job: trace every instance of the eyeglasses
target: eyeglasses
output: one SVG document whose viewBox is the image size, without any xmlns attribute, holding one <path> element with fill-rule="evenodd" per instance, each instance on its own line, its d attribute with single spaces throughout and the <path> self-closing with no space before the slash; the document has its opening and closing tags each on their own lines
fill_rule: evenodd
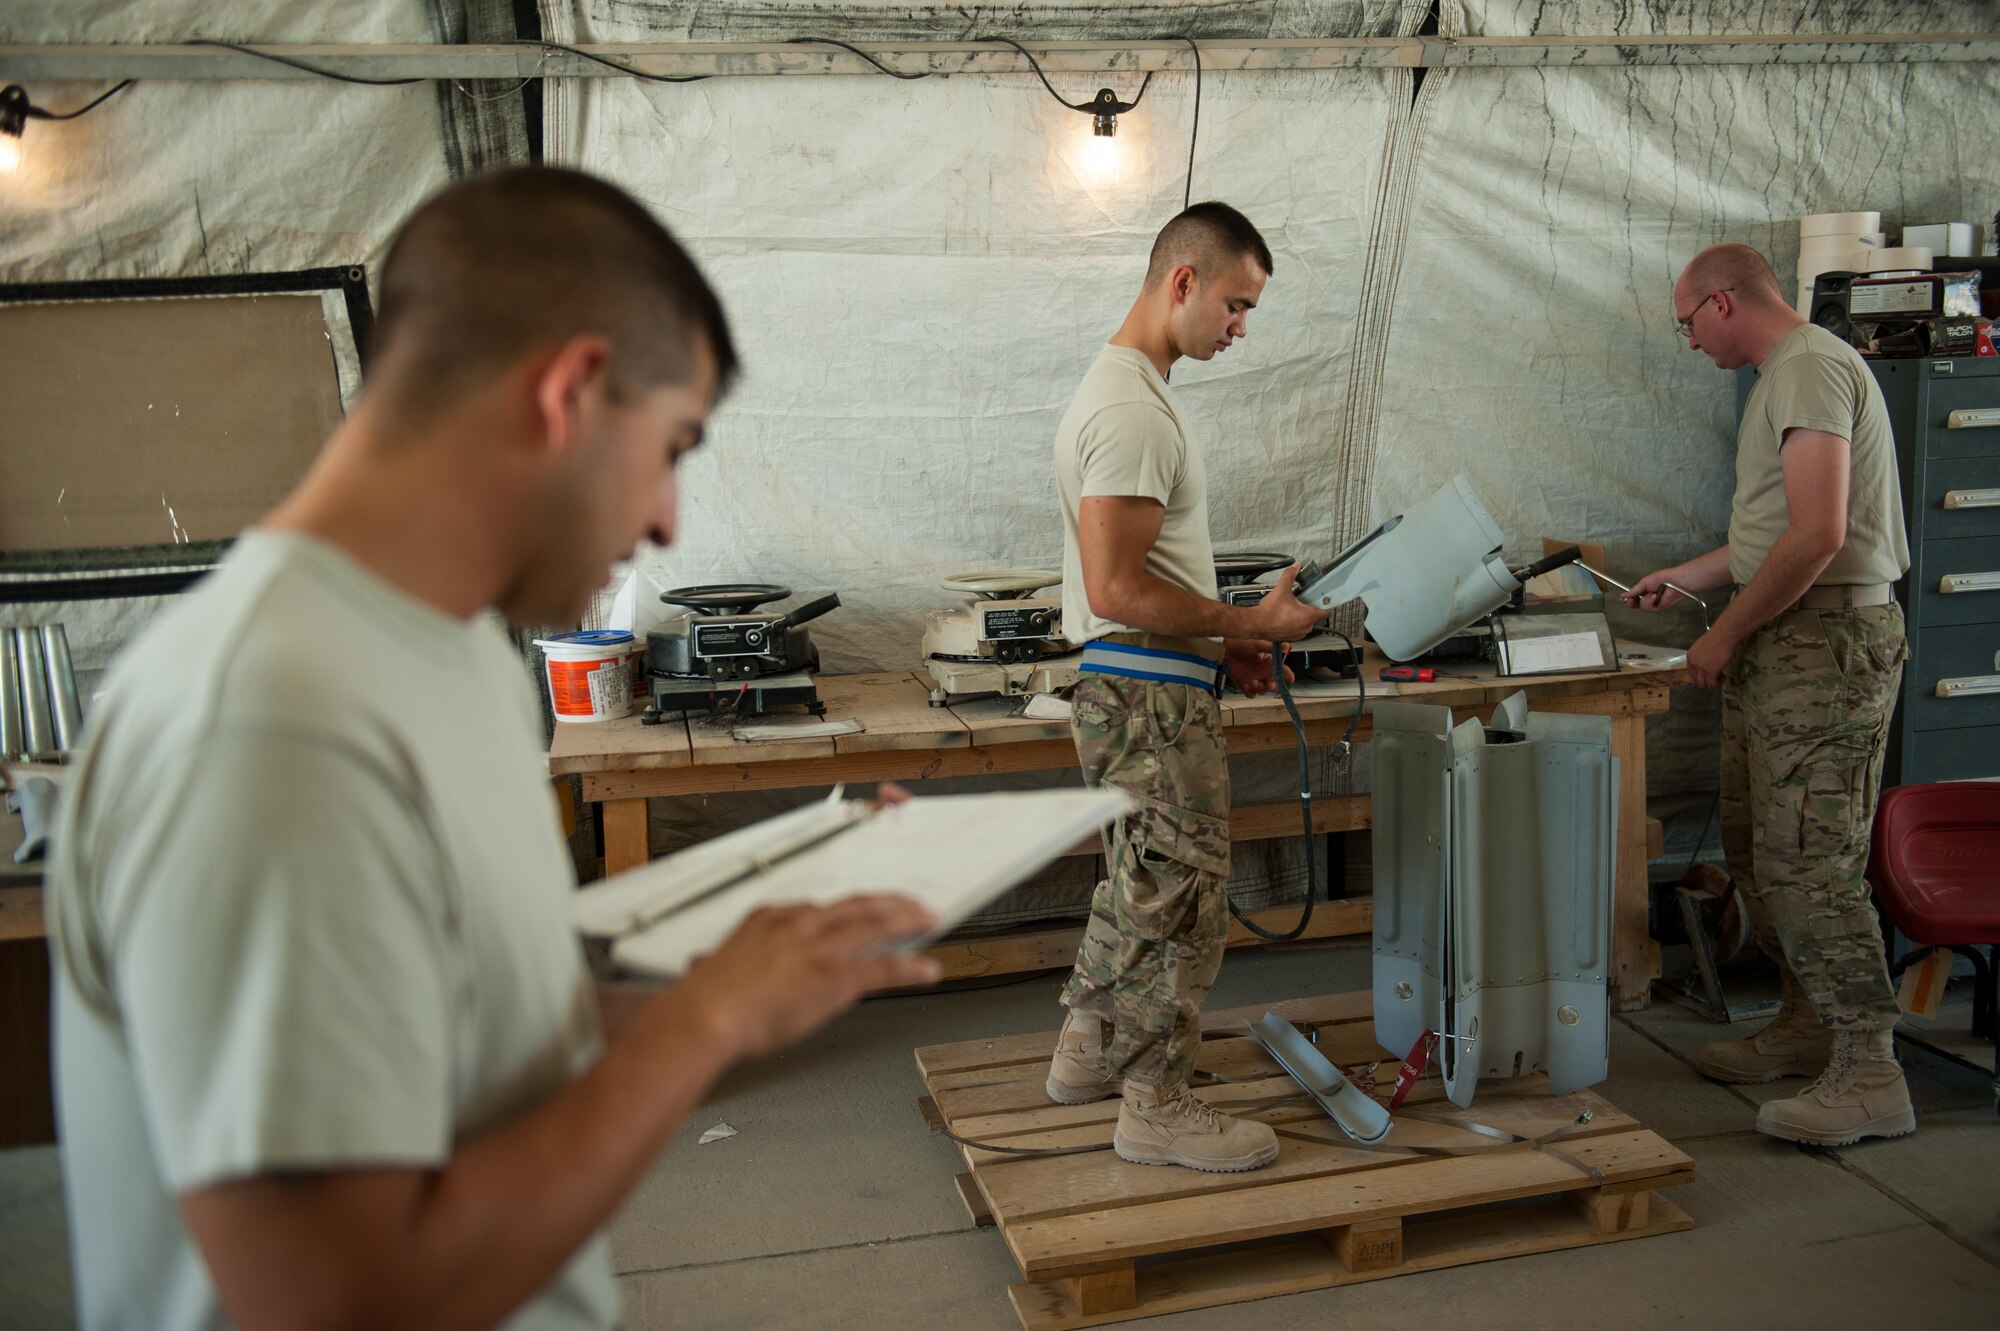
<svg viewBox="0 0 2000 1331">
<path fill-rule="evenodd" d="M 1692 337 L 1692 327 L 1694 320 L 1701 310 L 1705 306 L 1718 295 L 1726 292 L 1735 291 L 1734 287 L 1719 289 L 1705 297 L 1686 317 L 1677 319 L 1676 324 L 1679 336 L 1683 341 Z"/>
</svg>

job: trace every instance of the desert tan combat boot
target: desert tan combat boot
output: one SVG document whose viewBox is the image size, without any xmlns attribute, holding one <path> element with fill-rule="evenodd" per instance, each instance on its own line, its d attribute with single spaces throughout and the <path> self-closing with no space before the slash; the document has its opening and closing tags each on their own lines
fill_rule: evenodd
<svg viewBox="0 0 2000 1331">
<path fill-rule="evenodd" d="M 1110 1073 L 1104 1047 L 1105 1024 L 1095 1016 L 1070 1010 L 1059 1033 L 1056 1050 L 1045 1085 L 1046 1092 L 1053 1101 L 1065 1104 L 1089 1103 L 1119 1094 L 1123 1079 Z"/>
<path fill-rule="evenodd" d="M 1114 1136 L 1114 1150 L 1125 1161 L 1144 1164 L 1170 1164 L 1210 1172 L 1239 1172 L 1267 1166 L 1278 1157 L 1280 1144 L 1269 1125 L 1225 1116 L 1197 1099 L 1185 1084 L 1155 1086 L 1129 1079 L 1124 1083 L 1124 1099 Z"/>
<path fill-rule="evenodd" d="M 1763 1133 L 1788 1140 L 1822 1146 L 1845 1146 L 1869 1136 L 1894 1137 L 1914 1132 L 1916 1124 L 1905 1078 L 1893 1052 L 1893 1032 L 1835 1031 L 1831 1058 L 1818 1080 L 1797 1097 L 1769 1102 L 1761 1107 L 1756 1126 Z"/>
<path fill-rule="evenodd" d="M 1832 1033 L 1820 1024 L 1799 984 L 1788 973 L 1784 978 L 1783 1005 L 1777 1017 L 1765 1027 L 1745 1039 L 1707 1043 L 1694 1059 L 1698 1070 L 1713 1080 L 1737 1084 L 1761 1084 L 1786 1076 L 1812 1076 L 1825 1066 L 1832 1050 Z"/>
</svg>

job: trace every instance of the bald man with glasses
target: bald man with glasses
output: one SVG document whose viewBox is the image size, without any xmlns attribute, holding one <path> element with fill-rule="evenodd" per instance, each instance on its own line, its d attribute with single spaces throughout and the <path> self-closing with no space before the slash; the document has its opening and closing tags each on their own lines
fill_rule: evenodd
<svg viewBox="0 0 2000 1331">
<path fill-rule="evenodd" d="M 1914 1131 L 1916 1121 L 1892 1043 L 1897 1007 L 1864 873 L 1888 730 L 1906 657 L 1903 613 L 1892 592 L 1909 563 L 1893 436 L 1879 386 L 1856 350 L 1789 307 L 1766 259 L 1749 247 L 1724 243 L 1697 253 L 1674 286 L 1674 313 L 1681 335 L 1723 370 L 1754 364 L 1760 373 L 1739 425 L 1735 490 L 1727 545 L 1639 580 L 1624 598 L 1639 609 L 1660 610 L 1682 599 L 1669 583 L 1695 591 L 1734 583 L 1736 597 L 1687 654 L 1696 683 L 1724 691 L 1721 815 L 1725 850 L 1761 947 L 1780 965 L 1784 988 L 1780 1016 L 1747 1039 L 1708 1044 L 1696 1058 L 1699 1069 L 1714 1080 L 1742 1084 L 1816 1074 L 1804 1093 L 1761 1106 L 1757 1129 L 1786 1140 L 1835 1146 Z"/>
</svg>

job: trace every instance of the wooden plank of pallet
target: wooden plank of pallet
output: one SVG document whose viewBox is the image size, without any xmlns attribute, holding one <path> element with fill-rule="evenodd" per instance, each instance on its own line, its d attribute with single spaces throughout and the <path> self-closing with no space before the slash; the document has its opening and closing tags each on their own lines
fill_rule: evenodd
<svg viewBox="0 0 2000 1331">
<path fill-rule="evenodd" d="M 1119 1113 L 1119 1100 L 1112 1098 L 1086 1105 L 1065 1106 L 1044 1100 L 1038 1107 L 1014 1109 L 985 1116 L 961 1116 L 948 1123 L 953 1132 L 973 1140 L 1001 1142 L 1010 1145 L 1071 1145 L 1092 1139 L 1087 1134 L 1093 1127 L 1106 1140 Z M 1280 1074 L 1266 1079 L 1204 1088 L 1196 1092 L 1203 1101 L 1232 1114 L 1249 1114 L 1270 1122 L 1302 1123 L 1325 1117 L 1288 1075 Z M 1482 1111 L 1487 1102 L 1505 1093 L 1547 1100 L 1550 1090 L 1544 1073 L 1482 1088 Z M 1433 1077 L 1417 1084 L 1404 1106 L 1412 1111 L 1435 1104 L 1445 1098 L 1441 1081 Z M 1303 1107 L 1296 1112 L 1281 1112 L 1288 1101 Z M 1328 1129 L 1335 1134 L 1339 1130 L 1328 1122 Z"/>
<path fill-rule="evenodd" d="M 981 1228 L 994 1226 L 995 1220 L 971 1172 L 955 1174 L 953 1181 L 961 1201 L 974 1225 Z"/>
<path fill-rule="evenodd" d="M 1404 1220 L 1401 1225 L 1402 1258 L 1399 1264 L 1356 1270 L 1344 1266 L 1319 1237 L 1136 1267 L 1134 1302 L 1127 1309 L 1097 1314 L 1079 1314 L 1060 1281 L 1039 1280 L 1013 1285 L 1008 1293 L 1025 1331 L 1065 1331 L 1288 1294 L 1344 1286 L 1423 1271 L 1685 1231 L 1694 1222 L 1669 1200 L 1654 1196 L 1646 1223 L 1623 1231 L 1598 1231 L 1561 1201 Z"/>
<path fill-rule="evenodd" d="M 914 1051 L 918 1069 L 927 1080 L 942 1073 L 1017 1063 L 1050 1056 L 1058 1033 L 1053 1029 L 1021 1035 L 996 1037 L 921 1047 Z M 1372 1021 L 1372 995 L 1366 992 L 1350 992 L 1331 995 L 1319 995 L 1206 1011 L 1202 1017 L 1203 1032 L 1229 1032 L 1271 1010 L 1290 1021 L 1315 1024 Z"/>
<path fill-rule="evenodd" d="M 1400 1265 L 1404 1261 L 1403 1223 L 1400 1217 L 1342 1226 L 1322 1233 L 1322 1237 L 1345 1270 L 1352 1272 L 1364 1272 L 1388 1269 Z"/>
<path fill-rule="evenodd" d="M 938 1071 L 925 1075 L 926 1086 L 939 1093 L 1008 1086 L 1025 1082 L 1040 1086 L 1055 1044 L 1053 1032 L 1043 1036 L 1005 1038 L 1013 1057 L 973 1067 Z M 1251 1069 L 1273 1066 L 1262 1061 L 1261 1046 L 1226 1026 L 1204 1038 L 1196 1054 L 1197 1070 L 1228 1077 L 1230 1067 L 1247 1076 Z M 1371 1022 L 1323 1023 L 1301 1022 L 1316 1031 L 1323 1051 L 1336 1062 L 1347 1065 L 1384 1056 L 1375 1043 Z M 1005 1099 L 968 1105 L 953 1112 L 995 1113 L 1010 1107 Z M 1031 1099 L 1019 1107 L 1028 1108 L 1035 1104 Z"/>
<path fill-rule="evenodd" d="M 1019 1060 L 999 1065 L 934 1074 L 925 1079 L 933 1093 L 1029 1082 L 1041 1086 L 1055 1044 L 1052 1036 Z M 1253 1041 L 1243 1034 L 1223 1031 L 1204 1038 L 1195 1058 L 1197 1071 L 1232 1079 L 1255 1075 L 1275 1075 L 1276 1063 Z M 1371 1022 L 1354 1022 L 1329 1025 L 1312 1024 L 1321 1053 L 1339 1066 L 1350 1066 L 1388 1057 L 1376 1042 Z M 979 1112 L 996 1112 L 1001 1106 L 988 1105 Z"/>
<path fill-rule="evenodd" d="M 1545 1151 L 1506 1151 L 1405 1163 L 1393 1169 L 1366 1171 L 1333 1183 L 1311 1178 L 1001 1226 L 1023 1275 L 1034 1279 L 1075 1266 L 1081 1261 L 1116 1261 L 1312 1231 L 1447 1208 L 1459 1208 L 1649 1178 L 1678 1182 L 1691 1174 L 1693 1160 L 1656 1134 L 1642 1130 L 1564 1142 L 1562 1160 Z"/>
<path fill-rule="evenodd" d="M 1072 965 L 1084 931 L 1081 924 L 1056 928 L 947 941 L 927 949 L 925 954 L 939 961 L 944 969 L 943 980 L 957 980 L 1062 968 Z M 1300 941 L 1318 940 L 1367 934 L 1373 929 L 1372 899 L 1364 897 L 1316 903 L 1313 919 Z M 1298 921 L 1298 906 L 1252 912 L 1249 917 L 1268 931 L 1287 931 Z M 1232 918 L 1227 947 L 1261 946 L 1264 942 Z"/>
<path fill-rule="evenodd" d="M 982 1188 L 995 1217 L 1010 1227 L 1088 1212 L 1112 1214 L 1180 1199 L 1204 1200 L 1221 1208 L 1243 1193 L 1266 1191 L 1290 1181 L 1413 1168 L 1416 1164 L 1453 1162 L 1356 1148 L 1333 1128 L 1318 1140 L 1288 1135 L 1277 1160 L 1264 1168 L 1240 1174 L 1215 1174 L 1189 1170 L 1136 1170 L 1112 1153 L 998 1161 L 977 1166 Z M 1535 1135 L 1575 1118 L 1587 1109 L 1599 1116 L 1579 1135 L 1563 1139 L 1563 1147 L 1642 1130 L 1638 1122 L 1589 1092 L 1541 1100 L 1482 1101 L 1479 1120 L 1519 1135 Z M 1487 1146 L 1490 1139 L 1448 1122 L 1404 1115 L 1398 1118 L 1394 1141 L 1400 1146 L 1459 1148 Z M 1322 1111 L 1308 1103 L 1295 1116 L 1316 1129 L 1326 1120 Z M 1009 1146 L 1055 1145 L 1059 1142 L 1036 1138 L 1007 1138 Z M 1591 1180 L 1566 1165 L 1561 1172 L 1582 1186 Z M 1108 1125 L 1094 1128 L 1097 1140 L 1109 1138 Z M 1402 1213 L 1393 1211 L 1363 1219 L 1389 1218 Z M 1537 1152 L 1518 1151 L 1493 1154 L 1530 1156 Z"/>
<path fill-rule="evenodd" d="M 949 1122 L 1047 1108 L 1051 1103 L 1044 1092 L 1045 1063 L 1039 1074 L 1010 1077 L 1002 1081 L 937 1092 L 937 1101 Z M 1196 1068 L 1233 1081 L 1268 1078 L 1283 1072 L 1259 1046 L 1246 1042 L 1237 1042 L 1231 1047 L 1199 1059 Z"/>
</svg>

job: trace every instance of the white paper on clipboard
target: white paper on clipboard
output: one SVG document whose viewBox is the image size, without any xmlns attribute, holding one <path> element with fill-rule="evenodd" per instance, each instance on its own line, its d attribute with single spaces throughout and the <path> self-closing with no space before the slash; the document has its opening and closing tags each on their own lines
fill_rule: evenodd
<svg viewBox="0 0 2000 1331">
<path fill-rule="evenodd" d="M 692 960 L 713 950 L 753 911 L 768 904 L 831 903 L 860 893 L 900 893 L 923 901 L 940 917 L 937 930 L 904 946 L 922 947 L 1132 808 L 1130 797 L 1114 788 L 921 797 L 877 810 L 863 801 L 826 801 L 802 808 L 587 887 L 577 895 L 572 918 L 584 936 L 612 940 L 611 958 L 628 971 L 667 978 L 681 974 Z"/>
</svg>

